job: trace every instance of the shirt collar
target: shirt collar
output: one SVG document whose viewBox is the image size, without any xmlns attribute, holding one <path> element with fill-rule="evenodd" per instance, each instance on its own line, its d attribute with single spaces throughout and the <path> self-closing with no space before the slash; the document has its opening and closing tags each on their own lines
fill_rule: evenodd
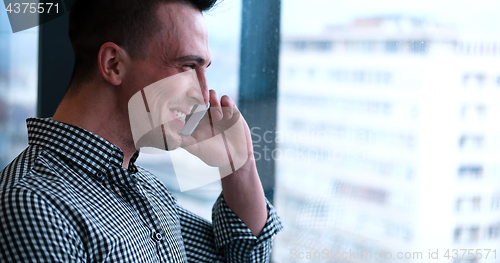
<svg viewBox="0 0 500 263">
<path fill-rule="evenodd" d="M 121 168 L 123 161 L 123 154 L 122 150 L 110 142 L 101 137 L 82 128 L 53 120 L 49 118 L 27 118 L 28 138 L 29 145 L 37 145 L 52 150 L 73 164 L 95 176 L 102 180 L 102 175 L 108 175 L 110 170 Z M 138 156 L 138 151 L 130 160 L 128 172 L 135 173 L 137 169 L 134 163 Z"/>
</svg>

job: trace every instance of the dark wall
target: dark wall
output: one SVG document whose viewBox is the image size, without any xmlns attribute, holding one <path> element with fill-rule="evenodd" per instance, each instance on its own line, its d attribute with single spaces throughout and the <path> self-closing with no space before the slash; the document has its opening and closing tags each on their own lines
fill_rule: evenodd
<svg viewBox="0 0 500 263">
<path fill-rule="evenodd" d="M 58 18 L 42 24 L 39 27 L 39 58 L 38 99 L 37 116 L 42 117 L 52 117 L 66 90 L 69 85 L 74 61 L 74 55 L 68 35 L 68 12 Z"/>
</svg>

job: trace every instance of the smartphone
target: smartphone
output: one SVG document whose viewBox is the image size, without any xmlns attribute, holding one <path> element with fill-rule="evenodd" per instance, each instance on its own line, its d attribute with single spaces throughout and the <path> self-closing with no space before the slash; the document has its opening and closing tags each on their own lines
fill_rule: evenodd
<svg viewBox="0 0 500 263">
<path fill-rule="evenodd" d="M 194 105 L 193 109 L 192 109 L 190 114 L 186 116 L 185 123 L 184 127 L 181 130 L 180 134 L 186 137 L 191 135 L 194 131 L 203 117 L 204 117 L 210 106 L 210 102 L 205 105 Z"/>
</svg>

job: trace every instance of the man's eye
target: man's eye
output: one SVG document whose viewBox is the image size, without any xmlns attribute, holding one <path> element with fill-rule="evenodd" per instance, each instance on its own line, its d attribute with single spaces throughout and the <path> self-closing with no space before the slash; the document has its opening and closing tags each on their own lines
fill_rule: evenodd
<svg viewBox="0 0 500 263">
<path fill-rule="evenodd" d="M 186 68 L 187 67 L 193 69 L 197 66 L 194 64 L 187 64 L 182 66 L 182 67 Z"/>
</svg>

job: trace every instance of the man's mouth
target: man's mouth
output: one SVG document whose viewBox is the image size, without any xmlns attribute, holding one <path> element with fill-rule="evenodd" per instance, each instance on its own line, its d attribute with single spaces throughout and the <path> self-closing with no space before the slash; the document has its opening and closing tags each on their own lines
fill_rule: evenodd
<svg viewBox="0 0 500 263">
<path fill-rule="evenodd" d="M 184 121 L 185 121 L 186 116 L 187 114 L 183 112 L 176 110 L 171 110 L 178 118 Z"/>
</svg>

